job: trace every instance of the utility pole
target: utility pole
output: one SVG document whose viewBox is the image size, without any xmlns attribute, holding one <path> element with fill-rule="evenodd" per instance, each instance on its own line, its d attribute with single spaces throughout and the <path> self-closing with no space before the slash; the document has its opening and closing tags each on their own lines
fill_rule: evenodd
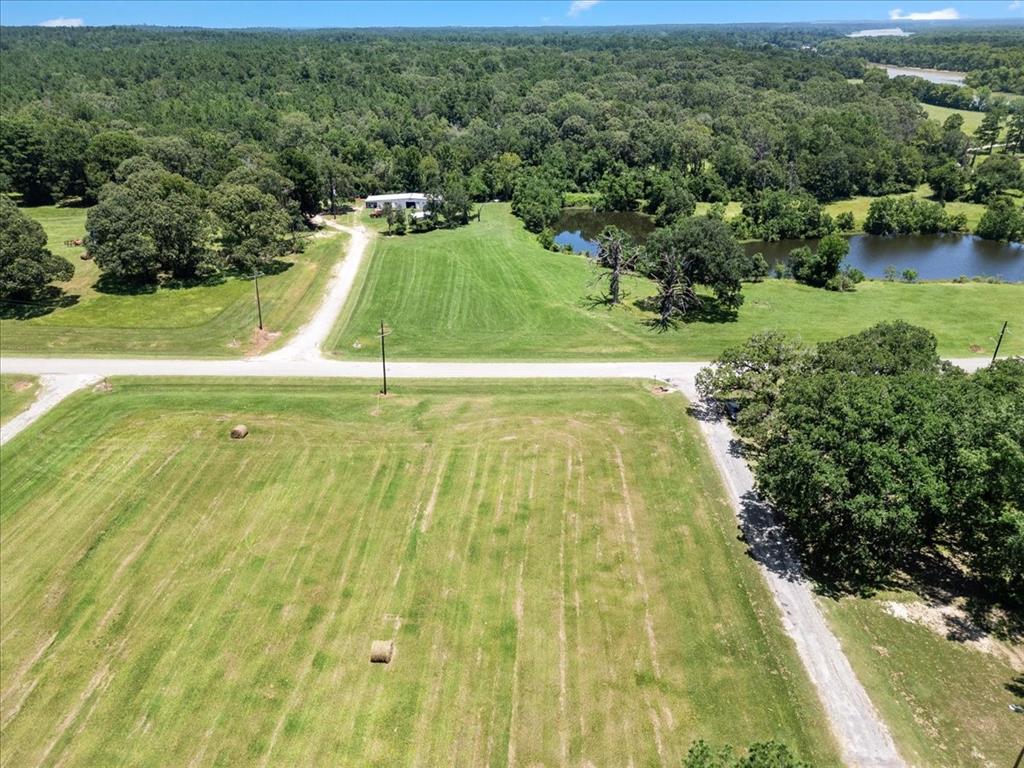
<svg viewBox="0 0 1024 768">
<path fill-rule="evenodd" d="M 1004 321 L 1000 334 L 997 341 L 994 353 L 993 352 L 992 363 L 995 362 L 1007 327 L 1008 321 Z"/>
<path fill-rule="evenodd" d="M 254 266 L 253 271 L 253 277 L 255 285 L 255 291 L 258 314 L 258 326 L 261 331 L 263 330 L 263 325 L 261 304 L 258 281 L 258 277 L 262 275 Z"/>
<path fill-rule="evenodd" d="M 385 337 L 390 334 L 391 330 L 386 330 L 382 319 L 380 326 L 380 331 L 379 335 L 381 342 L 382 377 L 383 383 L 382 394 L 387 396 L 386 360 L 385 347 Z"/>
</svg>

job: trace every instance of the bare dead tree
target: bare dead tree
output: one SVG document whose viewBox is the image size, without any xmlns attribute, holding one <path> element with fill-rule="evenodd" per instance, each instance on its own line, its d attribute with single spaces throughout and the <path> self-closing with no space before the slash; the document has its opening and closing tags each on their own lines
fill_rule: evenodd
<svg viewBox="0 0 1024 768">
<path fill-rule="evenodd" d="M 674 249 L 659 255 L 659 264 L 651 275 L 657 284 L 659 289 L 656 298 L 659 317 L 655 324 L 659 327 L 666 328 L 671 325 L 675 317 L 702 306 L 703 302 L 689 276 L 690 269 L 685 258 L 680 256 Z"/>
<path fill-rule="evenodd" d="M 633 271 L 636 266 L 640 253 L 626 233 L 616 227 L 607 227 L 598 237 L 598 252 L 595 257 L 598 264 L 605 269 L 604 275 L 608 280 L 609 285 L 607 299 L 609 304 L 614 305 L 619 304 L 622 298 L 621 285 L 623 273 Z"/>
</svg>

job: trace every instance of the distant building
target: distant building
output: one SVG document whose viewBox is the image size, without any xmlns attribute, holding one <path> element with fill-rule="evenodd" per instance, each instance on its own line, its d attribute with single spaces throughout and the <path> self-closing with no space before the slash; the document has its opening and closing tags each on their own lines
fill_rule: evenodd
<svg viewBox="0 0 1024 768">
<path fill-rule="evenodd" d="M 365 208 L 373 210 L 383 209 L 388 204 L 393 208 L 413 209 L 417 211 L 425 210 L 428 200 L 426 194 L 415 192 L 371 195 L 365 199 Z"/>
</svg>

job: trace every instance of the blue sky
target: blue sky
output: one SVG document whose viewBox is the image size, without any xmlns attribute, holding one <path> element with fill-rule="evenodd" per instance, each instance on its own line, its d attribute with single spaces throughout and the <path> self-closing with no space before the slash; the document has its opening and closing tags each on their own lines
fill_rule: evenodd
<svg viewBox="0 0 1024 768">
<path fill-rule="evenodd" d="M 361 0 L 357 2 L 332 2 L 321 0 L 225 2 L 101 1 L 4 0 L 0 5 L 0 23 L 7 25 L 91 25 L 136 24 L 219 27 L 506 26 L 574 25 L 827 21 L 874 21 L 892 27 L 904 20 L 939 18 L 1024 18 L 1024 0 L 939 0 L 933 3 L 916 0 L 867 0 L 840 2 L 721 0 L 717 2 L 677 2 L 642 0 L 538 0 L 511 2 L 506 0 L 418 1 Z"/>
</svg>

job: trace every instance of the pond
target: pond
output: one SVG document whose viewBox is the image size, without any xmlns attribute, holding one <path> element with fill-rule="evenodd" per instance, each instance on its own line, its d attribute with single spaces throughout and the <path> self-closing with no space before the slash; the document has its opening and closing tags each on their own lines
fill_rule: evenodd
<svg viewBox="0 0 1024 768">
<path fill-rule="evenodd" d="M 908 76 L 917 77 L 934 83 L 961 86 L 965 84 L 966 73 L 955 71 L 907 67 L 892 66 L 880 64 L 871 64 L 873 66 L 885 69 L 890 79 L 900 76 Z"/>
<path fill-rule="evenodd" d="M 921 235 L 890 237 L 857 235 L 850 238 L 850 252 L 845 262 L 863 271 L 868 277 L 881 278 L 890 264 L 899 272 L 914 268 L 922 280 L 948 280 L 964 275 L 969 277 L 992 276 L 1008 281 L 1024 282 L 1024 245 L 988 241 L 969 235 Z M 595 212 L 588 209 L 565 209 L 557 225 L 556 243 L 571 246 L 575 251 L 594 255 L 597 250 L 596 237 L 606 225 L 613 224 L 628 232 L 640 243 L 654 230 L 653 220 L 643 214 L 627 212 Z M 785 262 L 790 251 L 803 245 L 815 248 L 816 241 L 787 240 L 772 243 L 758 242 L 744 243 L 747 253 L 762 253 L 773 269 L 776 263 Z"/>
<path fill-rule="evenodd" d="M 921 280 L 948 280 L 964 275 L 969 277 L 992 276 L 1015 282 L 1024 281 L 1024 245 L 1003 243 L 981 239 L 972 235 L 912 235 L 888 237 L 859 235 L 849 238 L 850 250 L 845 262 L 862 271 L 867 277 L 882 278 L 888 266 L 893 266 L 899 274 L 906 269 L 916 270 Z M 747 253 L 762 253 L 773 270 L 776 263 L 785 262 L 790 251 L 803 245 L 814 248 L 817 242 L 810 240 L 790 240 L 771 243 L 759 242 L 744 243 Z"/>
<path fill-rule="evenodd" d="M 568 245 L 575 251 L 594 255 L 597 251 L 596 238 L 606 226 L 615 225 L 630 235 L 638 242 L 643 242 L 655 227 L 653 220 L 646 215 L 634 212 L 596 212 L 587 208 L 565 208 L 555 227 L 555 242 L 560 245 Z"/>
</svg>

